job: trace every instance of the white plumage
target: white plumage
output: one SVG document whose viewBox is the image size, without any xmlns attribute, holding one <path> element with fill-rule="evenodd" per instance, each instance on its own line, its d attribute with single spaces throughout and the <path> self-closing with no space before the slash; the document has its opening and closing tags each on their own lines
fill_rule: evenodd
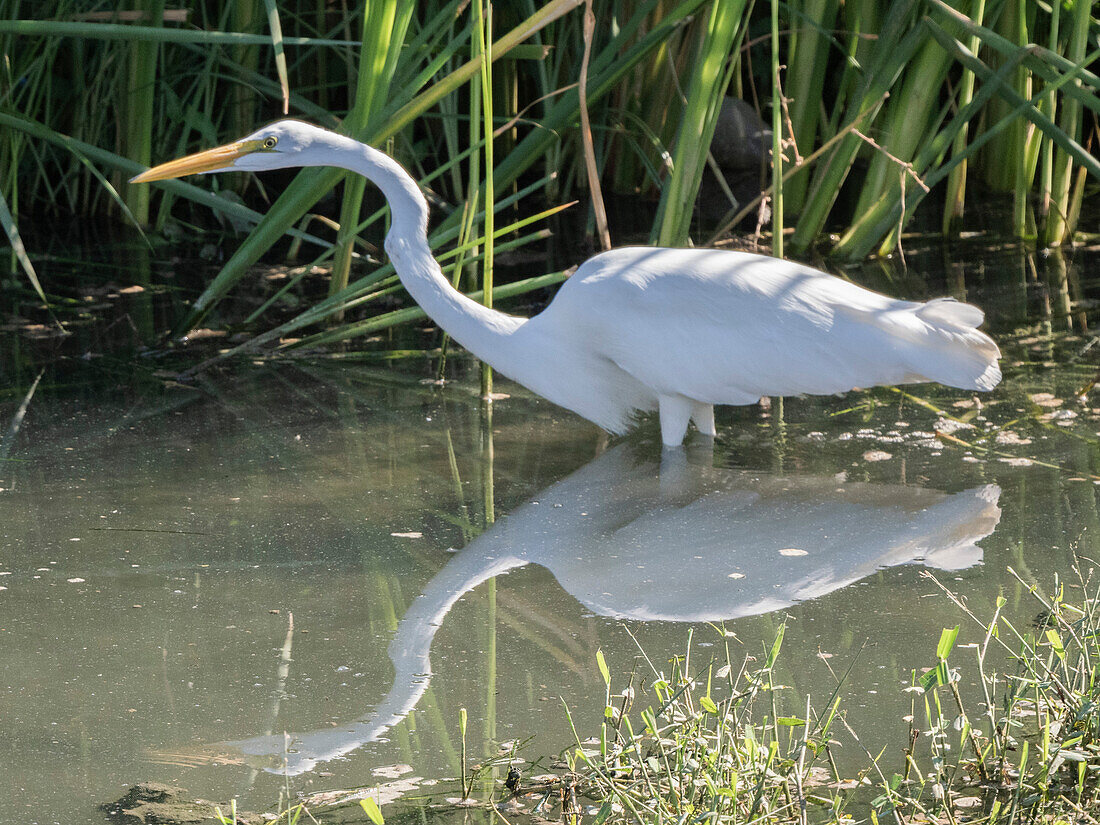
<svg viewBox="0 0 1100 825">
<path fill-rule="evenodd" d="M 923 303 L 895 300 L 802 264 L 748 253 L 705 249 L 621 248 L 595 256 L 581 266 L 542 313 L 528 320 L 485 308 L 453 289 L 434 259 L 426 239 L 428 207 L 416 183 L 397 162 L 373 148 L 312 125 L 290 120 L 277 122 L 240 141 L 156 167 L 134 180 L 154 180 L 192 173 L 328 165 L 360 173 L 379 186 L 391 206 L 392 222 L 385 246 L 404 285 L 424 310 L 460 344 L 508 377 L 614 433 L 626 431 L 639 411 L 659 409 L 664 444 L 680 445 L 691 419 L 702 434 L 714 435 L 713 404 L 751 404 L 768 395 L 825 394 L 874 385 L 933 381 L 970 390 L 990 390 L 1000 381 L 999 351 L 992 338 L 977 329 L 984 319 L 981 309 L 946 298 Z"/>
</svg>

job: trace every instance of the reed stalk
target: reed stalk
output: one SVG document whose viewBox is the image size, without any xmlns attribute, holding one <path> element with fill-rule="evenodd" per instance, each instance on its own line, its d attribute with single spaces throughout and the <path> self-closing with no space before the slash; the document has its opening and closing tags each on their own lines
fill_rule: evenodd
<svg viewBox="0 0 1100 825">
<path fill-rule="evenodd" d="M 1054 161 L 1054 142 L 1043 136 L 1041 151 L 1041 167 L 1038 197 L 1039 207 L 1039 222 L 1045 225 L 1050 210 L 1052 193 Z M 1062 3 L 1052 4 L 1051 18 L 1049 24 L 1049 42 L 1051 51 L 1058 52 L 1059 46 Z M 1058 98 L 1051 90 L 1040 104 L 1045 115 L 1053 120 L 1057 117 Z"/>
<path fill-rule="evenodd" d="M 800 0 L 789 3 L 791 35 L 788 51 L 789 57 L 786 72 L 790 120 L 793 131 L 790 136 L 797 159 L 809 155 L 816 146 L 823 109 L 823 96 L 832 44 L 832 30 L 836 27 L 839 5 L 838 0 Z M 798 215 L 806 198 L 810 177 L 808 171 L 790 176 L 784 185 L 784 207 L 789 214 Z"/>
<path fill-rule="evenodd" d="M 1037 163 L 1042 135 L 1032 124 L 1019 117 L 1013 129 L 1013 148 L 1016 161 L 1014 165 L 1015 179 L 1013 189 L 1013 213 L 1012 226 L 1015 237 L 1035 239 L 1034 220 L 1030 205 L 1030 195 Z M 1002 19 L 1009 17 L 1014 18 L 1013 32 L 1018 46 L 1022 48 L 1026 46 L 1029 39 L 1027 6 L 1024 1 L 1015 6 L 1010 5 L 1012 14 L 1002 13 Z M 1019 66 L 1013 74 L 1013 87 L 1021 97 L 1028 98 L 1032 97 L 1032 75 L 1025 67 Z"/>
<path fill-rule="evenodd" d="M 364 7 L 359 62 L 353 107 L 342 126 L 353 135 L 365 132 L 375 122 L 384 106 L 386 92 L 394 76 L 412 16 L 413 5 L 395 0 L 368 0 Z M 344 173 L 344 193 L 339 221 L 340 229 L 337 239 L 338 250 L 334 262 L 329 294 L 336 294 L 346 287 L 354 251 L 354 239 L 367 181 L 360 176 Z"/>
<path fill-rule="evenodd" d="M 1000 130 L 982 155 L 981 165 L 986 184 L 996 190 L 1004 192 L 1015 192 L 1018 178 L 1017 166 L 1023 150 L 1023 123 L 1016 119 L 1008 130 Z M 1018 47 L 1027 34 L 1026 11 L 1025 0 L 1006 0 L 1000 14 L 993 20 L 992 28 L 1004 41 Z M 995 125 L 1007 116 L 1012 107 L 1004 100 L 998 97 L 990 102 L 987 117 L 987 125 Z M 1026 79 L 1026 68 L 1020 67 L 1011 81 L 1017 93 L 1023 94 L 1023 84 Z M 999 65 L 1006 56 L 1002 52 L 991 59 L 991 69 Z"/>
<path fill-rule="evenodd" d="M 38 277 L 32 261 L 21 238 L 16 221 L 11 212 L 2 194 L 0 194 L 0 224 L 8 238 L 12 250 L 12 254 L 24 272 L 32 287 L 45 306 L 49 309 L 50 303 L 46 296 Z M 54 322 L 60 330 L 61 324 L 54 318 Z"/>
<path fill-rule="evenodd" d="M 664 188 L 657 218 L 660 228 L 657 239 L 660 246 L 682 246 L 688 244 L 693 211 L 718 117 L 732 73 L 730 55 L 744 30 L 746 0 L 713 0 L 692 65 L 685 104 L 673 152 L 672 175 Z"/>
<path fill-rule="evenodd" d="M 253 87 L 247 82 L 247 77 L 258 73 L 260 58 L 260 44 L 256 43 L 238 44 L 232 48 L 232 58 L 238 68 L 239 82 L 232 87 L 229 108 L 228 129 L 233 134 L 246 134 L 254 128 L 255 122 L 256 96 Z M 258 26 L 259 10 L 262 0 L 240 0 L 230 5 L 232 12 L 231 24 L 235 32 L 251 32 Z M 246 181 L 242 177 L 241 186 Z"/>
<path fill-rule="evenodd" d="M 1071 241 L 1075 227 L 1070 224 L 1070 194 L 1073 181 L 1073 165 L 1074 159 L 1066 148 L 1060 144 L 1055 150 L 1051 183 L 1050 209 L 1045 218 L 1042 234 L 1042 242 L 1049 246 L 1065 244 Z M 1073 6 L 1067 58 L 1075 66 L 1083 67 L 1088 65 L 1085 58 L 1092 16 L 1093 0 L 1077 0 Z M 1078 141 L 1081 132 L 1082 118 L 1082 107 L 1078 98 L 1070 96 L 1063 103 L 1058 118 L 1059 129 L 1071 140 Z M 1071 83 L 1075 88 L 1081 84 L 1075 79 Z"/>
<path fill-rule="evenodd" d="M 784 105 L 780 69 L 779 28 L 778 0 L 771 0 L 771 69 L 772 91 L 772 193 L 771 197 L 772 255 L 777 258 L 782 258 L 784 253 L 783 152 L 783 109 Z"/>
<path fill-rule="evenodd" d="M 860 129 L 868 129 L 878 116 L 889 93 L 909 62 L 925 42 L 926 34 L 909 26 L 909 17 L 916 9 L 913 1 L 891 3 L 878 35 L 877 41 L 892 47 L 877 49 L 870 54 L 862 83 L 847 106 L 847 112 L 837 131 L 842 133 L 850 124 L 861 123 Z M 864 143 L 859 134 L 846 135 L 816 169 L 807 199 L 792 236 L 790 245 L 794 254 L 803 254 L 821 234 L 838 195 Z"/>
<path fill-rule="evenodd" d="M 476 57 L 480 59 L 480 89 L 482 100 L 483 147 L 486 175 L 484 184 L 483 219 L 485 246 L 482 264 L 482 304 L 491 308 L 493 304 L 494 224 L 494 209 L 495 195 L 492 171 L 495 167 L 494 154 L 493 82 L 491 45 L 492 41 L 492 3 L 486 0 L 484 8 L 481 0 L 475 0 Z M 489 403 L 492 393 L 492 369 L 482 361 L 480 368 L 480 386 L 482 398 Z M 491 489 L 491 468 L 490 464 L 489 486 Z M 491 428 L 489 434 L 491 444 Z M 491 416 L 491 410 L 486 413 Z"/>
<path fill-rule="evenodd" d="M 942 225 L 942 230 L 945 235 L 953 234 L 957 231 L 963 217 L 965 206 L 968 163 L 964 159 L 949 173 Z M 970 69 L 964 68 L 961 77 L 957 105 L 960 109 L 970 104 L 973 99 L 975 83 L 975 75 Z M 956 136 L 952 146 L 952 155 L 959 155 L 964 151 L 967 144 L 970 123 L 966 122 L 961 128 Z M 976 0 L 971 16 L 978 25 L 982 25 L 985 14 L 985 0 Z M 976 35 L 971 34 L 967 44 L 970 51 L 976 53 L 980 43 Z"/>
<path fill-rule="evenodd" d="M 592 42 L 595 31 L 595 16 L 592 9 L 592 0 L 585 0 L 583 31 L 584 46 L 578 81 L 578 109 L 581 131 L 580 139 L 582 144 L 589 191 L 600 248 L 604 251 L 610 250 L 612 246 L 600 180 L 600 172 L 597 160 L 588 106 L 587 95 L 588 69 L 591 57 Z"/>
<path fill-rule="evenodd" d="M 0 34 L 10 34 L 22 36 L 40 36 L 130 42 L 138 40 L 153 43 L 163 43 L 217 45 L 271 45 L 271 36 L 233 32 L 167 28 L 154 25 L 144 25 L 113 23 L 68 22 L 63 20 L 0 19 Z M 283 45 L 336 47 L 345 49 L 356 45 L 343 40 L 307 37 L 288 37 L 282 39 Z"/>
<path fill-rule="evenodd" d="M 268 26 L 276 71 L 282 95 L 282 115 L 289 114 L 290 95 L 287 63 L 283 41 L 281 21 L 276 0 L 264 0 L 268 21 Z"/>
<path fill-rule="evenodd" d="M 135 38 L 129 45 L 126 104 L 121 125 L 123 135 L 122 154 L 146 165 L 152 161 L 152 137 L 154 125 L 154 107 L 156 92 L 157 63 L 159 49 L 156 42 Z M 139 225 L 149 224 L 151 196 L 149 187 L 125 183 L 123 190 L 123 200 Z M 163 26 L 164 0 L 135 0 L 132 8 L 144 12 L 153 28 Z"/>
<path fill-rule="evenodd" d="M 933 41 L 927 40 L 913 57 L 891 92 L 891 96 L 873 134 L 874 144 L 868 144 L 871 159 L 854 212 L 858 219 L 888 190 L 895 198 L 909 183 L 905 165 L 911 162 L 919 150 L 935 132 L 943 115 L 939 94 L 951 60 L 949 55 Z M 843 249 L 837 253 L 844 256 Z"/>
</svg>

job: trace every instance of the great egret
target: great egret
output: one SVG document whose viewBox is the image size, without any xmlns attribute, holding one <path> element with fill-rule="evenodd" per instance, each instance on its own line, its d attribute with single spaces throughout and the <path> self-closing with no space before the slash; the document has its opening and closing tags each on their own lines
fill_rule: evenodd
<svg viewBox="0 0 1100 825">
<path fill-rule="evenodd" d="M 380 188 L 390 206 L 392 221 L 384 246 L 407 290 L 425 311 L 462 346 L 506 376 L 616 434 L 629 428 L 638 412 L 658 408 L 663 442 L 671 447 L 681 444 L 691 420 L 703 435 L 715 435 L 713 404 L 751 405 L 766 395 L 827 394 L 873 385 L 933 381 L 970 390 L 991 390 L 1000 380 L 998 346 L 978 328 L 984 317 L 981 309 L 947 298 L 924 303 L 895 300 L 798 263 L 747 253 L 708 249 L 620 248 L 594 256 L 578 268 L 544 311 L 528 320 L 489 309 L 456 291 L 444 276 L 427 243 L 428 204 L 414 179 L 392 158 L 351 138 L 299 121 L 283 119 L 238 141 L 160 165 L 132 179 L 137 183 L 200 173 L 333 165 L 361 174 Z"/>
</svg>

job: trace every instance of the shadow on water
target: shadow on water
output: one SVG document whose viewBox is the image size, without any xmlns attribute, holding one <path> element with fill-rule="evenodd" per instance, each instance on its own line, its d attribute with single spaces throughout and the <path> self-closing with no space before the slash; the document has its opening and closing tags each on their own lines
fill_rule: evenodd
<svg viewBox="0 0 1100 825">
<path fill-rule="evenodd" d="M 20 328 L 0 339 L 0 649 L 0 732 L 10 769 L 0 773 L 0 794 L 13 814 L 48 810 L 70 822 L 98 821 L 91 805 L 122 795 L 123 785 L 141 778 L 179 782 L 200 795 L 263 808 L 285 781 L 258 769 L 288 767 L 296 790 L 381 783 L 407 763 L 421 793 L 458 772 L 457 710 L 467 708 L 477 758 L 496 755 L 501 743 L 536 736 L 528 755 L 553 754 L 573 740 L 558 697 L 564 697 L 584 731 L 598 725 L 605 698 L 594 651 L 625 672 L 638 654 L 626 626 L 657 663 L 680 652 L 691 628 L 700 657 L 719 640 L 714 623 L 751 653 L 788 617 L 780 678 L 798 694 L 828 695 L 835 685 L 826 663 L 854 671 L 845 689 L 850 721 L 874 749 L 903 741 L 910 673 L 930 664 L 940 629 L 961 619 L 919 570 L 930 566 L 981 615 L 1001 592 L 1021 611 L 1024 588 L 1005 569 L 1044 584 L 1078 553 L 1100 553 L 1096 480 L 1100 475 L 1100 409 L 1088 393 L 1100 355 L 1090 318 L 1100 294 L 1093 250 L 1037 255 L 979 238 L 907 250 L 907 267 L 871 265 L 848 274 L 874 288 L 916 299 L 946 292 L 983 306 L 1005 354 L 1006 383 L 981 399 L 936 387 L 854 392 L 841 397 L 774 399 L 771 406 L 721 410 L 718 442 L 662 459 L 654 420 L 605 451 L 595 428 L 507 383 L 489 421 L 483 418 L 472 364 L 452 353 L 446 387 L 433 384 L 438 365 L 432 354 L 374 366 L 319 358 L 210 373 L 188 388 L 163 378 L 155 349 L 133 359 L 94 332 L 49 354 Z M 154 328 L 162 327 L 155 276 L 148 291 Z"/>
</svg>

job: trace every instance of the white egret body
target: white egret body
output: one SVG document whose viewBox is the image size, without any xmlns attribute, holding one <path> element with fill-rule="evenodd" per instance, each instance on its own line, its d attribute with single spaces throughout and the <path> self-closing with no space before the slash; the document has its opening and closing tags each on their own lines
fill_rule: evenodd
<svg viewBox="0 0 1100 825">
<path fill-rule="evenodd" d="M 1000 381 L 999 351 L 992 338 L 977 329 L 984 319 L 980 309 L 945 298 L 923 303 L 891 299 L 805 265 L 748 253 L 707 249 L 623 248 L 600 254 L 583 263 L 543 312 L 528 320 L 488 308 L 454 290 L 435 260 L 427 241 L 428 204 L 414 179 L 392 158 L 353 139 L 298 121 L 284 119 L 237 142 L 164 164 L 133 179 L 146 182 L 194 173 L 334 165 L 361 174 L 382 189 L 393 219 L 384 245 L 404 286 L 425 312 L 465 348 L 504 375 L 614 433 L 626 431 L 639 411 L 659 409 L 663 443 L 679 446 L 691 420 L 704 435 L 714 435 L 713 404 L 755 404 L 764 395 L 826 394 L 874 385 L 933 381 L 970 390 L 990 390 Z"/>
</svg>

